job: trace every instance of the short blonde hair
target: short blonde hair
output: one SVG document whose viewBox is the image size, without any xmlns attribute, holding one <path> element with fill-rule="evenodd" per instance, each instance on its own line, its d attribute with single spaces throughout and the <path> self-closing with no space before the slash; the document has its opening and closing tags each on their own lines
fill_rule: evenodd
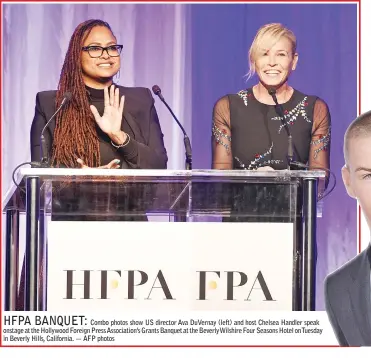
<svg viewBox="0 0 371 358">
<path fill-rule="evenodd" d="M 294 33 L 290 30 L 279 23 L 271 23 L 263 26 L 259 29 L 253 41 L 249 51 L 249 71 L 247 75 L 247 80 L 252 77 L 255 73 L 255 63 L 257 55 L 262 46 L 263 41 L 266 43 L 267 38 L 271 38 L 268 44 L 269 49 L 283 37 L 286 37 L 290 41 L 292 45 L 292 55 L 296 54 L 297 42 L 296 37 Z"/>
<path fill-rule="evenodd" d="M 349 155 L 349 142 L 353 139 L 359 138 L 359 137 L 363 138 L 371 136 L 371 110 L 362 114 L 355 119 L 351 123 L 347 129 L 344 136 L 344 144 L 343 148 L 346 165 L 348 165 Z"/>
</svg>

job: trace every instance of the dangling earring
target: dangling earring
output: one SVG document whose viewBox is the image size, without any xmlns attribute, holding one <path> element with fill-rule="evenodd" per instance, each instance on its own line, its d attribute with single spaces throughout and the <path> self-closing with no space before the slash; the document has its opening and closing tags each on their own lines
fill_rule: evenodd
<svg viewBox="0 0 371 358">
<path fill-rule="evenodd" d="M 120 70 L 116 73 L 115 78 L 115 82 L 118 83 L 120 78 Z"/>
</svg>

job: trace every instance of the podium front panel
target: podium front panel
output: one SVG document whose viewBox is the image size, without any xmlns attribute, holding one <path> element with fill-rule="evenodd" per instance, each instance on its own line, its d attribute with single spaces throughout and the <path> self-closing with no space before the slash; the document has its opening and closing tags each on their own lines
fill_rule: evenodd
<svg viewBox="0 0 371 358">
<path fill-rule="evenodd" d="M 48 260 L 48 231 L 54 233 L 49 242 L 55 249 L 57 240 L 59 247 L 52 255 L 77 249 L 73 241 L 64 242 L 56 237 L 55 228 L 70 230 L 75 224 L 91 228 L 96 225 L 98 233 L 103 227 L 133 225 L 137 226 L 129 238 L 124 237 L 122 242 L 111 243 L 111 237 L 100 236 L 101 243 L 94 241 L 98 253 L 100 245 L 110 245 L 106 249 L 113 254 L 119 245 L 129 246 L 134 259 L 141 245 L 141 230 L 151 231 L 161 253 L 174 245 L 183 245 L 184 255 L 178 250 L 179 260 L 172 264 L 182 263 L 181 271 L 194 273 L 194 269 L 207 271 L 208 267 L 202 267 L 202 257 L 215 254 L 220 259 L 223 252 L 229 255 L 220 265 L 220 272 L 229 273 L 229 283 L 237 274 L 241 287 L 246 277 L 258 277 L 258 259 L 254 267 L 248 262 L 244 263 L 243 252 L 248 257 L 262 258 L 261 265 L 268 271 L 277 266 L 285 267 L 285 277 L 277 275 L 275 284 L 285 287 L 281 309 L 303 310 L 312 307 L 313 285 L 313 243 L 315 239 L 315 211 L 313 189 L 320 178 L 324 178 L 324 171 L 284 171 L 272 172 L 200 170 L 186 171 L 154 170 L 60 169 L 33 169 L 21 169 L 17 178 L 17 185 L 8 192 L 3 203 L 3 210 L 8 213 L 25 213 L 31 218 L 29 222 L 32 232 L 26 244 L 26 252 L 39 267 L 33 266 L 32 287 L 26 281 L 27 293 L 25 300 L 29 307 L 45 310 L 48 293 L 46 282 L 58 282 L 53 262 Z M 13 270 L 18 248 L 11 244 L 14 230 L 7 235 L 6 242 L 11 251 L 6 270 L 9 281 L 6 291 L 12 302 L 7 309 L 14 307 L 14 296 L 18 284 L 14 274 L 8 274 Z M 152 226 L 152 221 L 162 221 L 159 225 L 183 225 L 162 239 L 161 226 Z M 32 205 L 33 215 L 28 214 L 27 197 L 30 193 L 36 202 Z M 155 242 L 151 242 L 147 248 L 155 253 Z M 219 284 L 210 280 L 209 289 Z M 36 275 L 39 275 L 39 285 L 34 286 Z M 7 232 L 14 227 L 14 220 L 9 225 Z M 32 190 L 38 182 L 37 195 Z M 68 263 L 67 257 L 59 257 L 63 262 Z M 238 255 L 238 261 L 234 260 L 233 251 Z M 34 184 L 26 189 L 25 182 Z M 305 201 L 309 197 L 311 201 L 309 207 Z M 176 241 L 178 237 L 183 237 L 182 243 Z M 45 277 L 49 269 L 52 276 Z M 192 286 L 192 280 L 188 277 L 188 284 Z M 88 245 L 89 236 L 83 241 Z M 91 263 L 92 256 L 85 258 Z M 164 259 L 164 266 L 170 263 Z M 39 215 L 35 215 L 35 210 L 39 210 Z M 109 256 L 104 259 L 109 263 Z"/>
</svg>

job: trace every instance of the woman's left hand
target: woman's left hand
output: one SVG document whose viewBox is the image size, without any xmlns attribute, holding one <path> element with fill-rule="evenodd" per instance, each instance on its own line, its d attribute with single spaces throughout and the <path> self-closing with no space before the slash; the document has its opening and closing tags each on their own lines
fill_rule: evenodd
<svg viewBox="0 0 371 358">
<path fill-rule="evenodd" d="M 109 92 L 108 87 L 104 87 L 104 112 L 102 116 L 99 115 L 98 111 L 95 106 L 91 105 L 90 107 L 96 121 L 101 130 L 108 135 L 111 139 L 119 136 L 122 137 L 121 125 L 123 113 L 125 98 L 123 95 L 120 102 L 119 93 L 119 89 L 112 85 Z"/>
<path fill-rule="evenodd" d="M 99 169 L 119 169 L 120 167 L 120 160 L 118 159 L 114 159 L 109 163 L 105 165 L 97 167 Z M 82 159 L 78 158 L 77 161 L 82 169 L 88 169 L 91 167 L 88 167 Z"/>
</svg>

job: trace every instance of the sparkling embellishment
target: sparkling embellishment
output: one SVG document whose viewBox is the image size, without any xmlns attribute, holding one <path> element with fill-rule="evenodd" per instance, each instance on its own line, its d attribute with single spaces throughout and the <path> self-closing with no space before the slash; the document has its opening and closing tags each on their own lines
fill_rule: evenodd
<svg viewBox="0 0 371 358">
<path fill-rule="evenodd" d="M 278 164 L 283 163 L 283 160 L 279 160 L 271 159 L 272 160 L 268 160 L 263 162 L 258 166 L 261 167 L 266 166 L 272 164 Z"/>
<path fill-rule="evenodd" d="M 273 147 L 273 143 L 272 142 L 271 146 L 268 151 L 263 154 L 259 154 L 255 155 L 255 160 L 251 161 L 247 169 L 255 169 L 260 166 L 259 163 L 259 161 L 266 157 L 266 156 L 272 152 Z"/>
<path fill-rule="evenodd" d="M 234 157 L 235 159 L 239 164 L 240 168 L 246 170 L 246 168 L 244 164 L 242 162 L 238 157 Z"/>
<path fill-rule="evenodd" d="M 306 122 L 311 123 L 313 122 L 309 119 L 309 118 L 306 112 L 305 106 L 307 106 L 309 102 L 306 102 L 307 98 L 307 95 L 303 100 L 296 105 L 293 109 L 289 111 L 285 110 L 284 118 L 285 118 L 287 124 L 293 125 L 295 121 L 299 118 L 299 116 L 303 117 Z M 278 116 L 271 118 L 275 121 L 283 119 L 282 118 Z M 282 124 L 278 131 L 279 134 L 284 127 L 284 124 Z"/>
<path fill-rule="evenodd" d="M 243 101 L 246 107 L 248 104 L 248 97 L 251 97 L 251 93 L 247 93 L 249 92 L 246 90 L 242 90 L 237 93 L 238 95 Z"/>
<path fill-rule="evenodd" d="M 215 138 L 216 142 L 226 148 L 226 149 L 229 154 L 230 150 L 230 146 L 226 143 L 224 143 L 221 137 L 225 138 L 226 139 L 230 142 L 231 142 L 231 136 L 228 136 L 225 129 L 221 130 L 214 124 L 213 123 L 212 129 L 212 133 Z"/>
<path fill-rule="evenodd" d="M 322 144 L 323 145 L 314 150 L 314 159 L 316 159 L 318 155 L 322 150 L 327 151 L 327 148 L 330 143 L 331 132 L 331 128 L 330 127 L 326 135 L 320 134 L 318 139 L 310 142 L 311 145 L 318 145 Z"/>
</svg>

